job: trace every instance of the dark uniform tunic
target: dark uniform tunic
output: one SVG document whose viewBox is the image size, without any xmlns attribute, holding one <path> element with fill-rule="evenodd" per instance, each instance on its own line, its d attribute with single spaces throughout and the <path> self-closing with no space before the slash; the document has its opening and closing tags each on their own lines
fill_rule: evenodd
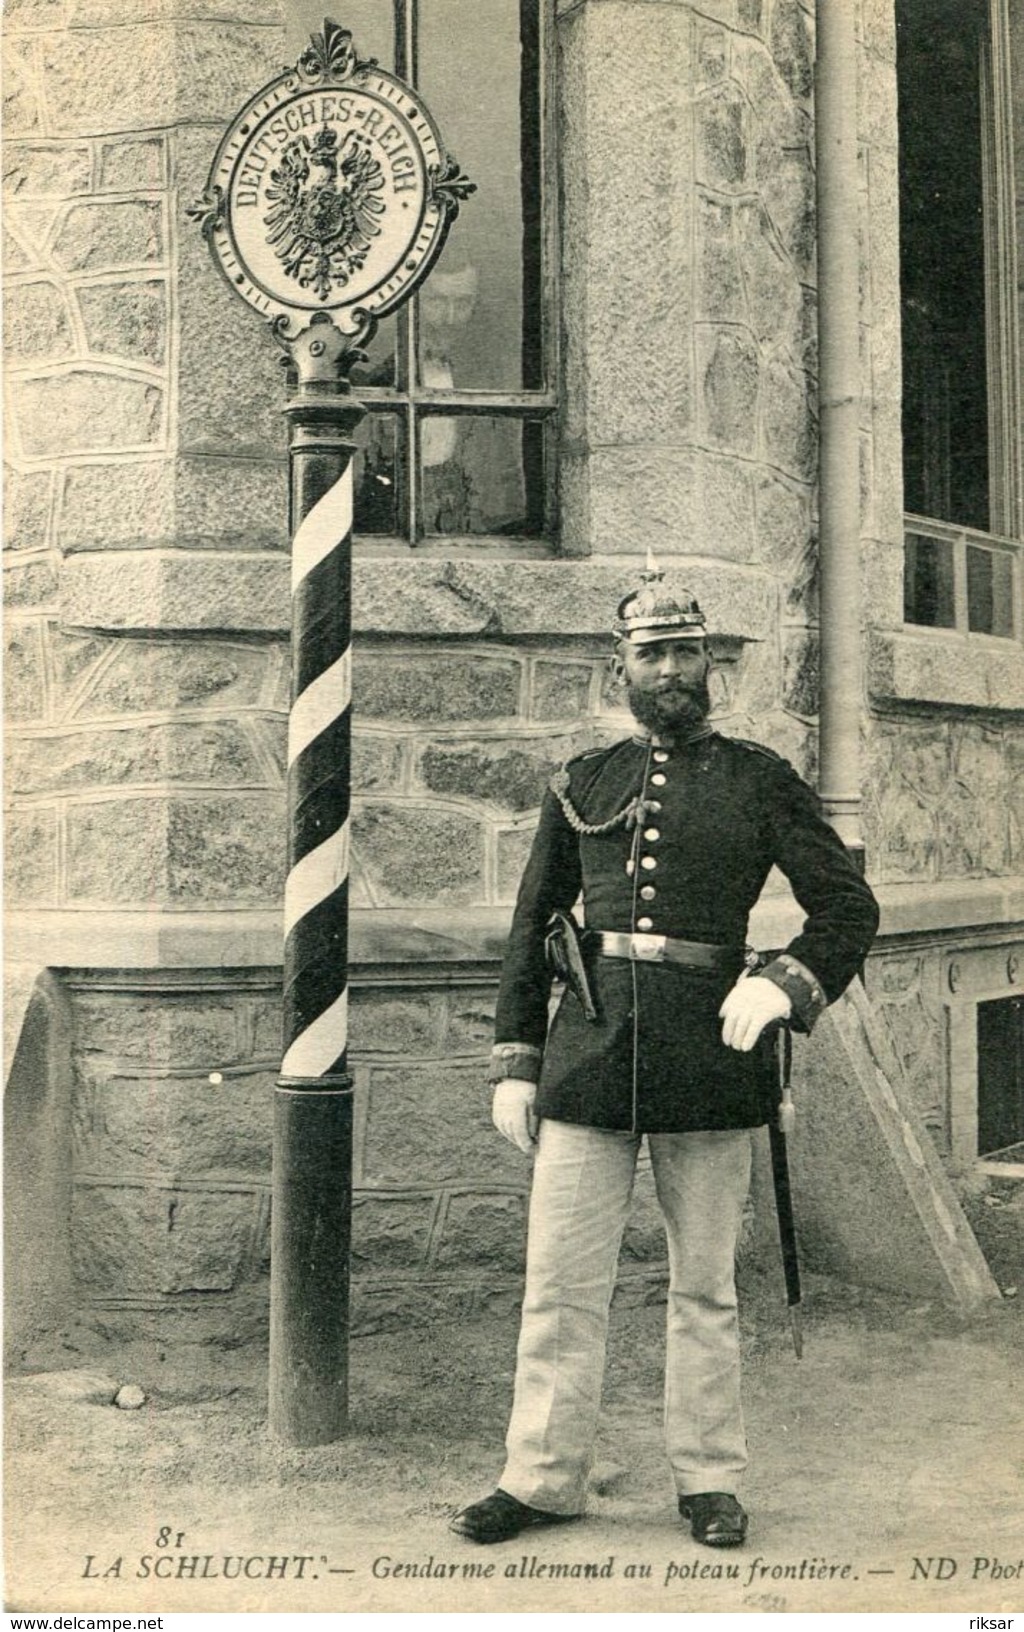
<svg viewBox="0 0 1024 1632">
<path fill-rule="evenodd" d="M 806 917 L 802 931 L 763 972 L 786 990 L 793 1001 L 794 1023 L 808 1030 L 822 1007 L 838 997 L 860 968 L 878 926 L 877 903 L 835 832 L 821 817 L 817 795 L 772 751 L 706 730 L 679 747 L 658 747 L 638 736 L 571 760 L 545 795 L 538 829 L 520 889 L 503 966 L 496 1020 L 498 1071 L 506 1075 L 539 1077 L 536 1111 L 542 1117 L 604 1128 L 645 1132 L 735 1129 L 760 1125 L 768 1115 L 757 1051 L 743 1053 L 722 1044 L 719 1008 L 743 967 L 748 916 L 774 863 L 785 874 Z M 566 990 L 547 1036 L 551 974 L 545 963 L 544 933 L 552 909 L 570 909 L 581 892 L 586 930 L 649 933 L 730 949 L 725 967 L 709 970 L 588 954 L 588 963 L 600 1018 L 588 1023 L 576 997 Z"/>
</svg>

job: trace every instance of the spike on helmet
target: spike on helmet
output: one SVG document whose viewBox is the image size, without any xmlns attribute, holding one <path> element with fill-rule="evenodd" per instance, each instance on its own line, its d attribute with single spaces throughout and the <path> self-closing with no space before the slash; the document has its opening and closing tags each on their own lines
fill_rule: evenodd
<svg viewBox="0 0 1024 1632">
<path fill-rule="evenodd" d="M 616 638 L 629 640 L 634 644 L 643 644 L 661 640 L 704 637 L 706 633 L 706 619 L 690 590 L 665 583 L 665 572 L 658 565 L 652 553 L 648 550 L 646 570 L 641 574 L 640 586 L 625 596 L 618 606 L 612 630 Z"/>
</svg>

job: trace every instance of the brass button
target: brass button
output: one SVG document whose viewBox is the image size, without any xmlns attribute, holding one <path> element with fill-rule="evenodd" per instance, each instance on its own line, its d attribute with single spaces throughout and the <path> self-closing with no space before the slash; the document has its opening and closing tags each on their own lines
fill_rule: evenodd
<svg viewBox="0 0 1024 1632">
<path fill-rule="evenodd" d="M 650 780 L 653 785 L 660 787 L 665 786 L 667 780 L 664 774 L 660 772 L 656 772 L 651 776 Z"/>
<path fill-rule="evenodd" d="M 663 750 L 656 750 L 653 755 L 654 761 L 659 764 L 663 764 L 667 762 L 669 756 L 667 752 Z"/>
<path fill-rule="evenodd" d="M 637 930 L 641 932 L 647 932 L 652 930 L 653 926 L 653 921 L 650 917 L 644 916 L 637 919 Z"/>
<path fill-rule="evenodd" d="M 651 814 L 660 813 L 662 809 L 662 803 L 658 800 L 651 800 L 647 802 L 647 809 Z"/>
<path fill-rule="evenodd" d="M 643 856 L 640 863 L 642 869 L 646 871 L 653 871 L 657 866 L 657 859 L 651 856 Z"/>
<path fill-rule="evenodd" d="M 641 887 L 639 894 L 643 900 L 649 902 L 654 900 L 656 896 L 656 888 L 652 885 L 645 885 Z"/>
<path fill-rule="evenodd" d="M 643 838 L 648 841 L 654 842 L 660 839 L 660 830 L 654 827 L 649 827 L 644 830 Z"/>
</svg>

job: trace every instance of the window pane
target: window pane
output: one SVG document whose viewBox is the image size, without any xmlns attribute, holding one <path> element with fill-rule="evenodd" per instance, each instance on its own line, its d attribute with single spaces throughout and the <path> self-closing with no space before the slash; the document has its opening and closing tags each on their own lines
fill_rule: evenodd
<svg viewBox="0 0 1024 1632">
<path fill-rule="evenodd" d="M 421 454 L 423 527 L 427 535 L 505 534 L 515 536 L 536 536 L 543 531 L 543 430 L 540 424 L 490 416 L 425 416 L 421 422 Z"/>
<path fill-rule="evenodd" d="M 442 258 L 421 296 L 423 384 L 438 361 L 458 388 L 535 389 L 543 384 L 540 351 L 540 232 L 538 0 L 481 5 L 480 0 L 420 0 L 418 83 L 450 150 L 478 189 L 460 211 Z"/>
<path fill-rule="evenodd" d="M 948 540 L 941 540 L 917 534 L 907 534 L 905 545 L 904 622 L 934 627 L 953 628 L 955 623 L 953 544 Z"/>
<path fill-rule="evenodd" d="M 367 355 L 367 362 L 354 365 L 351 376 L 354 385 L 368 385 L 378 387 L 393 387 L 396 383 L 395 357 L 397 320 L 394 314 L 381 320 L 375 338 L 363 348 Z"/>
<path fill-rule="evenodd" d="M 980 80 L 980 14 L 962 0 L 897 0 L 900 217 L 905 507 L 913 512 L 984 530 L 989 529 L 988 417 Z"/>
<path fill-rule="evenodd" d="M 398 512 L 397 447 L 399 429 L 395 414 L 371 414 L 363 421 L 356 432 L 357 451 L 353 464 L 354 502 L 354 524 L 356 533 L 397 535 L 404 531 Z"/>
<path fill-rule="evenodd" d="M 1013 578 L 1012 561 L 1008 554 L 970 545 L 967 549 L 968 628 L 972 631 L 1013 638 Z"/>
<path fill-rule="evenodd" d="M 322 32 L 325 16 L 329 16 L 352 34 L 357 51 L 362 59 L 375 58 L 384 69 L 392 70 L 394 65 L 393 6 L 390 0 L 347 0 L 336 6 L 325 6 L 324 0 L 283 0 L 282 12 L 285 24 L 286 60 L 293 63 L 303 51 L 311 34 Z"/>
</svg>

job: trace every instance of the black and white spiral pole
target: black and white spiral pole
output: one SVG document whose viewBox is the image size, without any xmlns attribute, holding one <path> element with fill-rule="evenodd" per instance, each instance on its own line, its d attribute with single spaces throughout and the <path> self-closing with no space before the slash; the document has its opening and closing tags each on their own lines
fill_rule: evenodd
<svg viewBox="0 0 1024 1632">
<path fill-rule="evenodd" d="M 353 1109 L 347 1062 L 348 890 L 350 836 L 352 436 L 365 411 L 351 396 L 348 374 L 383 317 L 399 310 L 434 266 L 462 203 L 475 189 L 445 146 L 418 90 L 357 51 L 350 32 L 328 18 L 296 62 L 254 93 L 219 141 L 203 197 L 185 212 L 200 225 L 219 271 L 235 293 L 267 320 L 286 351 L 293 393 L 285 409 L 290 423 L 290 519 L 292 539 L 292 682 L 288 758 L 288 869 L 285 904 L 283 1064 L 275 1093 L 269 1417 L 275 1435 L 300 1446 L 338 1439 L 347 1422 L 347 1347 Z M 415 320 L 405 333 L 415 354 Z"/>
<path fill-rule="evenodd" d="M 338 1437 L 346 1422 L 349 1250 L 351 1229 L 352 1081 L 347 1071 L 350 784 L 352 688 L 351 631 L 351 549 L 353 520 L 352 435 L 365 410 L 351 398 L 343 370 L 345 340 L 329 320 L 314 320 L 288 347 L 296 379 L 286 410 L 290 423 L 290 521 L 292 537 L 292 691 L 288 736 L 288 866 L 284 911 L 284 1057 L 275 1095 L 269 1408 L 271 1432 L 293 1444 L 323 1444 Z"/>
</svg>

